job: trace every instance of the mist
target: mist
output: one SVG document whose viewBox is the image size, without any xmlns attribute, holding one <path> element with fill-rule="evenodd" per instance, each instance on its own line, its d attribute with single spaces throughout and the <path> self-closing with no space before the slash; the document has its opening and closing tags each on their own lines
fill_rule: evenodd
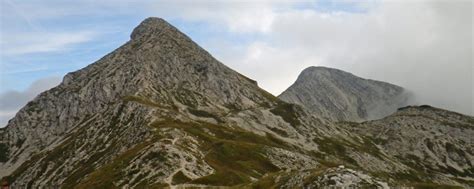
<svg viewBox="0 0 474 189">
<path fill-rule="evenodd" d="M 257 81 L 261 87 L 277 96 L 294 82 L 301 71 L 308 66 L 326 66 L 340 69 L 365 78 L 384 81 L 401 86 L 414 94 L 413 105 L 426 104 L 474 116 L 472 45 L 472 1 L 398 1 L 382 1 L 373 5 L 362 4 L 363 12 L 320 11 L 309 9 L 284 9 L 280 4 L 257 4 L 264 14 L 246 23 L 245 28 L 255 25 L 254 30 L 234 31 L 234 35 L 246 35 L 250 33 L 259 37 L 249 43 L 237 45 L 225 39 L 216 37 L 203 46 L 224 63 Z M 228 25 L 229 30 L 236 28 L 235 23 L 229 23 L 216 21 L 210 23 L 219 26 Z M 247 9 L 242 6 L 241 15 L 259 15 L 253 12 L 255 7 Z M 222 19 L 226 14 L 215 13 Z"/>
<path fill-rule="evenodd" d="M 472 37 L 473 29 L 473 1 L 334 1 L 335 7 L 344 7 L 350 5 L 352 10 L 322 10 L 317 8 L 318 4 L 314 4 L 304 1 L 258 1 L 254 3 L 230 2 L 203 2 L 191 3 L 184 1 L 174 2 L 166 1 L 144 7 L 136 6 L 148 16 L 159 16 L 171 21 L 179 20 L 178 28 L 187 31 L 182 25 L 199 23 L 201 28 L 206 29 L 200 33 L 206 38 L 195 37 L 193 33 L 187 33 L 214 56 L 225 64 L 258 82 L 259 86 L 275 95 L 279 95 L 294 82 L 301 71 L 310 66 L 323 66 L 337 68 L 365 78 L 379 80 L 402 86 L 414 95 L 411 104 L 418 105 L 425 104 L 474 116 L 473 42 Z M 42 79 L 34 83 L 26 91 L 7 91 L 0 94 L 0 128 L 24 105 L 42 91 L 58 84 L 59 78 L 54 79 Z"/>
</svg>

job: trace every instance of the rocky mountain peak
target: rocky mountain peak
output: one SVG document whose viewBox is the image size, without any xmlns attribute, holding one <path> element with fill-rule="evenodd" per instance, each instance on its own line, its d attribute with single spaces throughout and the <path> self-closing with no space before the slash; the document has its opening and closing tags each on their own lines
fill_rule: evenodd
<svg viewBox="0 0 474 189">
<path fill-rule="evenodd" d="M 329 187 L 386 188 L 390 185 L 398 186 L 405 183 L 438 180 L 443 184 L 461 185 L 472 180 L 472 154 L 473 118 L 438 111 L 439 115 L 428 109 L 422 117 L 417 115 L 420 108 L 406 109 L 385 119 L 360 123 L 327 121 L 318 115 L 344 119 L 365 118 L 380 105 L 385 109 L 402 88 L 384 83 L 363 79 L 335 69 L 316 67 L 305 70 L 297 83 L 289 89 L 283 99 L 295 100 L 310 108 L 321 108 L 309 111 L 300 106 L 282 101 L 257 86 L 256 82 L 225 66 L 185 35 L 162 19 L 148 17 L 132 32 L 131 40 L 99 60 L 80 70 L 67 74 L 60 85 L 42 93 L 18 112 L 5 128 L 0 128 L 0 180 L 7 180 L 12 188 L 165 188 L 231 186 L 246 188 L 314 188 Z M 425 161 L 424 154 L 434 163 L 425 163 L 423 167 L 411 167 Z M 450 173 L 467 178 L 465 183 L 460 177 L 453 178 Z M 419 154 L 411 154 L 414 149 L 421 150 Z M 415 156 L 414 162 L 405 160 Z M 429 170 L 422 173 L 413 171 Z"/>
<path fill-rule="evenodd" d="M 344 71 L 332 68 L 321 66 L 310 66 L 302 71 L 299 77 L 299 78 L 303 79 L 309 77 L 310 77 L 313 75 L 321 75 L 333 73 L 343 73 Z"/>
<path fill-rule="evenodd" d="M 234 71 L 217 60 L 183 33 L 160 18 L 148 18 L 136 27 L 131 34 L 131 40 L 87 67 L 67 74 L 60 85 L 42 93 L 20 110 L 17 114 L 0 133 L 0 146 L 7 149 L 0 157 L 0 177 L 10 174 L 32 155 L 54 147 L 79 129 L 87 127 L 102 135 L 95 137 L 104 138 L 107 132 L 114 132 L 124 146 L 131 146 L 151 132 L 147 126 L 152 120 L 176 117 L 177 112 L 186 116 L 193 115 L 212 122 L 222 121 L 216 115 L 226 112 L 257 107 L 261 104 L 273 105 L 278 99 L 259 88 L 254 81 Z M 109 154 L 119 153 L 120 148 L 113 148 Z M 94 153 L 93 149 L 87 152 Z M 114 141 L 114 145 L 120 142 Z"/>
<path fill-rule="evenodd" d="M 351 73 L 343 71 L 338 69 L 321 66 L 312 66 L 303 70 L 299 76 L 298 77 L 297 82 L 307 82 L 308 80 L 321 79 L 325 78 L 326 79 L 331 79 L 339 77 L 358 77 Z"/>
<path fill-rule="evenodd" d="M 380 118 L 395 112 L 398 108 L 404 106 L 409 96 L 403 88 L 395 85 L 383 82 L 361 78 L 347 72 L 337 69 L 322 67 L 309 67 L 302 71 L 296 82 L 279 96 L 283 100 L 304 106 L 317 114 L 334 120 L 343 121 L 361 121 Z"/>
<path fill-rule="evenodd" d="M 177 29 L 170 24 L 168 22 L 161 18 L 153 17 L 149 17 L 141 22 L 133 31 L 131 34 L 131 39 L 133 40 L 137 40 L 144 37 L 147 37 L 155 35 L 155 36 L 161 34 L 159 33 L 168 32 L 177 32 Z"/>
</svg>

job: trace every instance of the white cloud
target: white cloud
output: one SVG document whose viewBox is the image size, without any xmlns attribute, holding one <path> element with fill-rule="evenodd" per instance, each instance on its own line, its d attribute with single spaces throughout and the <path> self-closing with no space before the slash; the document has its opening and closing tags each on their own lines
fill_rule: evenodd
<svg viewBox="0 0 474 189">
<path fill-rule="evenodd" d="M 196 21 L 212 23 L 218 27 L 222 27 L 231 31 L 232 32 L 242 32 L 246 33 L 255 32 L 260 32 L 265 33 L 270 31 L 272 25 L 275 21 L 275 17 L 280 8 L 284 6 L 290 7 L 294 5 L 295 1 L 267 1 L 263 0 L 250 2 L 244 1 L 190 1 L 186 0 L 180 1 L 175 1 L 163 0 L 153 5 L 154 12 L 159 14 L 161 16 L 173 18 L 179 18 L 186 21 Z"/>
<path fill-rule="evenodd" d="M 6 126 L 7 122 L 12 118 L 13 118 L 17 111 L 25 105 L 27 104 L 27 102 L 32 100 L 40 93 L 55 86 L 61 82 L 61 78 L 57 77 L 49 77 L 43 78 L 38 80 L 34 82 L 24 91 L 7 91 L 0 94 L 0 127 Z"/>
<path fill-rule="evenodd" d="M 472 1 L 331 1 L 331 7 L 319 7 L 319 2 L 301 1 L 259 1 L 255 2 L 235 1 L 169 1 L 171 0 L 134 2 L 124 0 L 119 3 L 88 1 L 77 3 L 54 1 L 55 6 L 38 6 L 44 2 L 28 3 L 15 2 L 34 26 L 36 20 L 62 16 L 93 14 L 98 15 L 116 12 L 133 14 L 134 10 L 142 10 L 152 16 L 177 19 L 186 22 L 203 22 L 211 25 L 209 29 L 227 32 L 241 37 L 247 35 L 255 39 L 250 42 L 237 43 L 231 39 L 217 35 L 199 41 L 206 41 L 203 45 L 224 63 L 258 81 L 260 86 L 277 95 L 291 85 L 301 70 L 311 65 L 321 65 L 343 69 L 360 76 L 381 80 L 404 86 L 418 95 L 420 103 L 433 105 L 473 115 L 474 102 L 472 50 Z M 94 37 L 94 33 L 77 32 L 71 37 L 66 33 L 61 37 L 51 37 L 62 35 L 51 34 L 48 40 L 28 39 L 31 43 L 16 41 L 11 50 L 5 48 L 1 50 L 13 54 L 30 53 L 38 50 L 49 51 L 61 50 L 74 44 L 84 42 Z M 357 11 L 346 11 L 351 8 Z M 58 10 L 52 12 L 51 7 Z"/>
<path fill-rule="evenodd" d="M 54 52 L 62 51 L 66 50 L 73 45 L 90 41 L 96 36 L 96 33 L 89 31 L 78 31 L 76 32 L 42 32 L 20 33 L 9 33 L 11 34 L 2 33 L 2 41 L 0 44 L 2 48 L 1 56 L 9 56 L 26 54 L 31 53 Z"/>
<path fill-rule="evenodd" d="M 248 3 L 244 5 L 232 3 L 213 5 L 198 3 L 188 6 L 171 6 L 167 4 L 157 11 L 170 12 L 170 16 L 192 21 L 206 22 L 217 28 L 222 27 L 232 33 L 258 33 L 261 37 L 244 46 L 234 47 L 232 42 L 213 42 L 225 40 L 216 36 L 207 47 L 223 62 L 258 81 L 261 86 L 274 94 L 278 94 L 291 85 L 301 70 L 310 65 L 322 65 L 342 69 L 363 77 L 381 80 L 400 85 L 414 92 L 417 96 L 419 104 L 428 104 L 468 114 L 474 115 L 473 104 L 472 20 L 472 1 L 385 1 L 372 3 L 363 2 L 361 6 L 368 12 L 358 12 L 336 11 L 304 8 L 297 9 L 288 4 L 262 2 L 255 5 Z M 221 49 L 228 49 L 229 53 Z"/>
<path fill-rule="evenodd" d="M 124 8 L 110 2 L 106 2 L 94 3 L 94 1 L 74 1 L 68 2 L 53 0 L 48 2 L 32 0 L 17 1 L 11 0 L 0 1 L 0 12 L 1 16 L 0 27 L 0 56 L 16 56 L 33 53 L 58 52 L 67 50 L 78 44 L 92 41 L 98 38 L 99 34 L 103 34 L 105 28 L 98 26 L 78 27 L 67 19 L 71 18 L 75 19 L 92 15 L 109 15 L 118 14 Z"/>
</svg>

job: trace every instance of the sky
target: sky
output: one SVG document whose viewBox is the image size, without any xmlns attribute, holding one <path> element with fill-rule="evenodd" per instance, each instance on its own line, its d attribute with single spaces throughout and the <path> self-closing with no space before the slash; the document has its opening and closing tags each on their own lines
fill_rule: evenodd
<svg viewBox="0 0 474 189">
<path fill-rule="evenodd" d="M 474 116 L 473 38 L 473 2 L 465 0 L 414 1 L 394 0 L 389 1 L 373 0 L 362 1 L 342 0 L 287 1 L 283 0 L 266 1 L 234 0 L 227 1 L 215 0 L 177 0 L 152 1 L 144 0 L 85 0 L 71 1 L 49 0 L 1 0 L 0 5 L 0 127 L 4 126 L 17 111 L 41 92 L 59 84 L 65 74 L 85 67 L 128 41 L 131 31 L 146 17 L 162 17 L 190 37 L 226 65 L 258 82 L 259 86 L 275 95 L 279 94 L 292 84 L 303 69 L 310 66 L 323 66 L 341 69 L 362 77 L 384 81 L 399 85 L 414 93 L 416 97 L 414 104 L 426 104 Z"/>
</svg>

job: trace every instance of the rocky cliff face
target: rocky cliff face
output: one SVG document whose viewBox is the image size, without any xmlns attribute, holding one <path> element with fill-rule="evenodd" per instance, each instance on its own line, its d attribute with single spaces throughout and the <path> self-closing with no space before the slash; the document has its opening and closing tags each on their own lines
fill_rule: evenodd
<svg viewBox="0 0 474 189">
<path fill-rule="evenodd" d="M 408 93 L 401 87 L 387 83 L 371 80 L 361 78 L 340 70 L 322 67 L 309 67 L 301 73 L 295 83 L 282 93 L 279 98 L 287 102 L 302 105 L 316 114 L 338 121 L 360 121 L 376 119 L 384 117 L 396 111 L 397 108 L 405 106 L 409 97 Z"/>
<path fill-rule="evenodd" d="M 460 114 L 424 105 L 417 107 L 406 107 L 402 108 L 394 114 L 380 120 L 365 122 L 361 124 L 351 124 L 345 125 L 348 130 L 357 133 L 362 137 L 368 137 L 386 154 L 395 160 L 403 163 L 413 168 L 414 172 L 410 172 L 410 178 L 415 181 L 420 181 L 419 177 L 424 175 L 439 180 L 449 180 L 450 178 L 465 179 L 472 181 L 474 174 L 474 145 L 473 141 L 474 131 L 474 118 Z"/>
<path fill-rule="evenodd" d="M 416 182 L 400 175 L 418 169 L 409 161 L 403 161 L 409 150 L 402 151 L 398 154 L 390 151 L 388 146 L 378 145 L 377 138 L 361 131 L 366 127 L 370 131 L 383 122 L 351 123 L 335 123 L 318 116 L 298 105 L 287 103 L 259 88 L 256 82 L 236 72 L 222 64 L 167 22 L 158 18 L 147 18 L 132 33 L 130 41 L 86 68 L 66 75 L 60 85 L 41 94 L 23 108 L 0 132 L 0 175 L 15 188 L 141 188 L 230 186 L 249 187 L 279 187 L 284 188 L 338 186 L 412 186 Z M 467 186 L 473 172 L 463 172 L 464 178 L 452 177 L 444 170 L 427 163 L 426 167 L 437 171 L 438 178 L 427 175 L 417 175 L 416 183 L 426 183 L 436 186 L 443 184 Z M 464 170 L 472 168 L 472 161 L 460 160 L 458 151 L 453 149 L 441 152 L 457 163 L 455 168 Z M 465 153 L 472 153 L 472 141 L 461 138 L 450 142 Z M 465 134 L 472 132 L 473 124 L 470 117 L 461 116 Z M 406 134 L 402 129 L 394 130 L 392 134 L 403 139 Z M 430 124 L 429 119 L 418 119 L 419 125 Z M 450 133 L 450 128 L 437 131 L 439 135 Z M 418 145 L 401 143 L 408 148 L 422 148 Z M 447 118 L 438 116 L 442 123 Z M 437 146 L 446 141 L 437 142 L 433 139 Z M 465 160 L 473 157 L 464 155 Z M 422 159 L 415 159 L 418 164 Z"/>
<path fill-rule="evenodd" d="M 62 186 L 97 186 L 92 175 L 109 173 L 104 171 L 126 155 L 133 168 L 120 164 L 117 176 L 105 179 L 105 184 L 128 187 L 146 183 L 172 184 L 173 176 L 195 179 L 200 177 L 225 174 L 217 169 L 222 160 L 205 161 L 206 157 L 214 155 L 213 150 L 225 150 L 236 146 L 248 149 L 268 147 L 268 151 L 277 154 L 287 151 L 270 151 L 275 142 L 271 142 L 269 137 L 274 135 L 276 141 L 284 132 L 285 138 L 295 144 L 315 149 L 315 144 L 305 145 L 306 135 L 316 132 L 313 126 L 322 125 L 323 121 L 306 113 L 298 107 L 286 104 L 257 86 L 256 82 L 230 69 L 219 62 L 183 34 L 163 20 L 156 18 L 150 18 L 143 21 L 132 33 L 130 41 L 98 61 L 79 71 L 67 74 L 60 85 L 41 94 L 21 110 L 2 131 L 2 149 L 1 176 L 7 176 L 17 187 Z M 269 162 L 261 160 L 269 166 L 251 174 L 253 177 L 278 168 Z M 227 184 L 239 183 L 251 177 L 235 173 L 235 180 Z M 324 125 L 318 132 L 325 133 L 334 128 Z M 250 145 L 231 142 L 234 136 L 236 142 L 249 140 Z"/>
</svg>

